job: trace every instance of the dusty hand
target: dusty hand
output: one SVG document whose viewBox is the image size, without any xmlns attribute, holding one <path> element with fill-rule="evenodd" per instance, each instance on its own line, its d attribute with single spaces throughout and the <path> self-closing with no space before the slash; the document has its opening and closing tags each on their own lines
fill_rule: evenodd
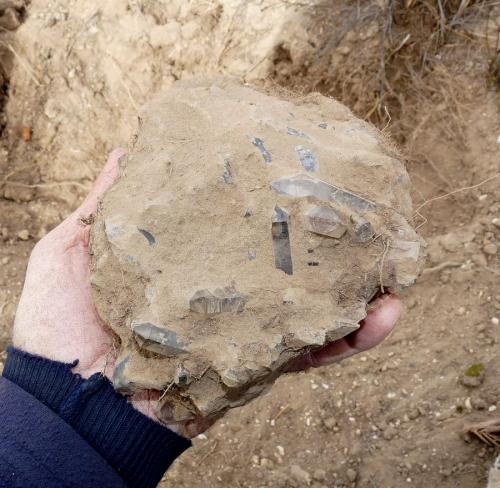
<svg viewBox="0 0 500 488">
<path fill-rule="evenodd" d="M 73 371 L 85 378 L 99 371 L 111 378 L 114 370 L 113 339 L 110 331 L 99 317 L 92 300 L 90 282 L 89 234 L 91 227 L 84 222 L 96 212 L 99 198 L 114 181 L 118 173 L 118 161 L 125 151 L 116 149 L 110 156 L 107 163 L 86 200 L 75 212 L 42 239 L 35 247 L 30 258 L 24 287 L 16 315 L 13 337 L 14 347 L 58 361 L 71 362 L 78 358 L 79 362 Z M 393 296 L 385 296 L 376 301 L 358 331 L 315 352 L 296 360 L 290 367 L 291 371 L 330 364 L 377 345 L 391 331 L 401 312 L 401 302 Z M 153 417 L 154 398 L 158 398 L 160 392 L 147 392 L 133 396 L 132 404 L 145 414 Z M 184 435 L 192 436 L 202 432 L 208 425 L 202 418 L 187 425 L 168 425 Z"/>
<path fill-rule="evenodd" d="M 94 214 L 97 208 L 98 199 L 115 180 L 118 173 L 118 160 L 126 151 L 118 149 L 112 153 L 89 195 L 77 210 L 36 244 L 30 257 L 24 286 L 16 314 L 13 333 L 13 343 L 15 347 L 56 361 L 73 362 L 77 357 L 80 361 L 73 371 L 87 378 L 96 372 L 103 372 L 110 378 L 113 367 L 113 359 L 110 354 L 112 347 L 112 335 L 97 313 L 91 297 L 89 245 L 90 227 L 84 221 Z"/>
</svg>

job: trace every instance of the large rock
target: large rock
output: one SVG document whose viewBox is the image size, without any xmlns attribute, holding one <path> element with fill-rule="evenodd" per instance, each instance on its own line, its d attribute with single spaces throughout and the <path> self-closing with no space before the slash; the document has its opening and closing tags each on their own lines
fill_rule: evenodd
<svg viewBox="0 0 500 488">
<path fill-rule="evenodd" d="M 413 284 L 422 266 L 423 243 L 412 227 L 408 175 L 394 150 L 375 128 L 355 118 L 345 106 L 316 94 L 288 101 L 220 78 L 212 82 L 178 83 L 143 109 L 133 149 L 123 161 L 121 179 L 106 193 L 92 231 L 94 298 L 100 314 L 122 341 L 114 377 L 115 388 L 128 392 L 149 389 L 163 391 L 159 415 L 164 420 L 182 420 L 201 415 L 212 417 L 250 400 L 266 389 L 294 358 L 354 331 L 365 315 L 367 302 L 382 288 L 395 289 Z"/>
</svg>

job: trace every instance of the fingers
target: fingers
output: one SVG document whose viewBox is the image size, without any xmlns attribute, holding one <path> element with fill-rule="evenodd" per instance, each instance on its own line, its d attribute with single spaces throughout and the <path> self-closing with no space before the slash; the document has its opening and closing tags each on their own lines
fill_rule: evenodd
<svg viewBox="0 0 500 488">
<path fill-rule="evenodd" d="M 360 328 L 351 335 L 346 338 L 350 345 L 358 352 L 369 349 L 377 345 L 385 339 L 393 329 L 401 315 L 403 310 L 403 305 L 400 299 L 394 295 L 383 295 L 375 300 L 369 308 L 367 316 L 361 323 Z"/>
<path fill-rule="evenodd" d="M 297 371 L 311 367 L 318 367 L 334 363 L 351 356 L 362 351 L 367 350 L 377 345 L 384 340 L 387 335 L 392 331 L 403 310 L 402 302 L 395 295 L 384 295 L 373 302 L 370 307 L 367 316 L 360 324 L 360 328 L 356 331 L 342 339 L 331 343 L 320 349 L 304 356 L 294 361 L 289 371 Z"/>
<path fill-rule="evenodd" d="M 119 166 L 118 162 L 121 157 L 126 154 L 126 149 L 120 148 L 113 151 L 108 158 L 107 162 L 95 182 L 91 191 L 80 207 L 74 213 L 79 218 L 88 216 L 94 213 L 97 209 L 98 202 L 107 189 L 113 184 L 118 176 Z"/>
<path fill-rule="evenodd" d="M 55 246 L 60 248 L 67 249 L 83 243 L 85 248 L 88 244 L 90 233 L 90 226 L 82 225 L 82 219 L 87 219 L 95 213 L 97 209 L 98 203 L 107 189 L 112 185 L 118 176 L 119 168 L 119 159 L 126 154 L 126 150 L 121 148 L 113 151 L 109 156 L 107 162 L 95 182 L 89 194 L 81 205 L 68 217 L 60 224 L 48 234 L 38 243 L 38 247 Z"/>
</svg>

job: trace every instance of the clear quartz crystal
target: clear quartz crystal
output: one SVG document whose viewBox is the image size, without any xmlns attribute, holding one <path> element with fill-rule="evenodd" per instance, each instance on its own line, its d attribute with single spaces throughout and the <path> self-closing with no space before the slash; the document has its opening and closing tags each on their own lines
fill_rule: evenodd
<svg viewBox="0 0 500 488">
<path fill-rule="evenodd" d="M 247 300 L 232 287 L 226 287 L 222 289 L 218 288 L 212 292 L 208 290 L 199 290 L 190 298 L 190 309 L 195 312 L 210 315 L 226 312 L 241 312 L 244 308 L 246 301 Z"/>
<path fill-rule="evenodd" d="M 362 213 L 370 211 L 375 211 L 376 207 L 374 203 L 355 194 L 305 174 L 299 174 L 292 176 L 279 179 L 272 182 L 272 188 L 279 192 L 296 198 L 315 197 L 320 200 L 337 203 L 350 209 L 356 212 Z"/>
<path fill-rule="evenodd" d="M 156 325 L 149 322 L 142 322 L 134 321 L 131 326 L 138 344 L 141 348 L 167 356 L 175 356 L 186 352 L 183 348 L 187 345 L 179 340 L 176 332 Z"/>
<path fill-rule="evenodd" d="M 276 268 L 280 269 L 289 275 L 293 274 L 293 266 L 291 252 L 289 233 L 289 216 L 287 212 L 278 206 L 276 206 L 272 216 L 272 235 L 275 259 L 275 264 Z"/>
<path fill-rule="evenodd" d="M 341 219 L 335 211 L 329 207 L 321 206 L 315 206 L 306 213 L 306 221 L 309 228 L 312 232 L 334 238 L 340 238 L 347 230 L 346 226 L 342 224 Z"/>
<path fill-rule="evenodd" d="M 302 146 L 296 146 L 296 150 L 300 163 L 305 170 L 309 172 L 319 172 L 319 163 L 313 151 L 309 149 Z"/>
<path fill-rule="evenodd" d="M 266 163 L 270 163 L 272 160 L 271 154 L 269 152 L 266 148 L 263 140 L 257 137 L 256 137 L 252 139 L 252 144 L 258 149 Z"/>
</svg>

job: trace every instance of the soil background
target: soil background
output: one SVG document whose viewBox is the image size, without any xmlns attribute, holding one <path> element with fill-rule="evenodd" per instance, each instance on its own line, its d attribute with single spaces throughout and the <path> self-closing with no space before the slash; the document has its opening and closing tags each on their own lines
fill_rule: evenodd
<svg viewBox="0 0 500 488">
<path fill-rule="evenodd" d="M 34 244 L 72 210 L 85 195 L 110 149 L 127 144 L 135 128 L 137 107 L 176 79 L 221 72 L 277 90 L 318 91 L 338 99 L 393 138 L 407 157 L 407 166 L 412 180 L 416 222 L 428 243 L 428 267 L 416 286 L 405 294 L 406 313 L 394 333 L 378 348 L 331 367 L 280 378 L 269 394 L 232 413 L 194 441 L 194 447 L 176 462 L 161 486 L 318 487 L 483 487 L 496 449 L 463 432 L 464 427 L 499 416 L 500 269 L 498 248 L 500 236 L 500 138 L 499 55 L 500 5 L 494 1 L 295 1 L 138 1 L 118 2 L 38 0 L 27 5 L 20 0 L 0 0 L 0 131 L 0 347 L 7 345 L 30 250 Z M 473 365 L 479 376 L 464 374 Z"/>
</svg>

